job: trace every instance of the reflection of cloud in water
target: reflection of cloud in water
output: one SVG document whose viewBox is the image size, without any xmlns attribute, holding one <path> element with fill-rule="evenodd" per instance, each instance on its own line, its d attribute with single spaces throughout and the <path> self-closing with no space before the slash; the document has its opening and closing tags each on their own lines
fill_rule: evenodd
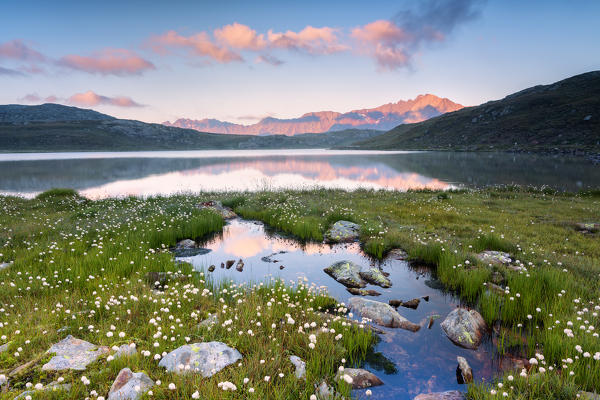
<svg viewBox="0 0 600 400">
<path fill-rule="evenodd" d="M 181 192 L 218 191 L 254 191 L 264 189 L 308 189 L 318 187 L 352 190 L 361 188 L 372 189 L 387 189 L 404 190 L 421 188 L 440 189 L 447 189 L 450 185 L 440 180 L 422 176 L 415 173 L 399 173 L 389 168 L 370 167 L 364 168 L 359 166 L 349 167 L 338 167 L 326 162 L 309 162 L 293 160 L 281 161 L 258 161 L 242 162 L 210 166 L 158 175 L 153 175 L 140 179 L 116 181 L 97 187 L 84 190 L 83 194 L 93 198 L 123 195 L 138 195 L 169 194 Z"/>
</svg>

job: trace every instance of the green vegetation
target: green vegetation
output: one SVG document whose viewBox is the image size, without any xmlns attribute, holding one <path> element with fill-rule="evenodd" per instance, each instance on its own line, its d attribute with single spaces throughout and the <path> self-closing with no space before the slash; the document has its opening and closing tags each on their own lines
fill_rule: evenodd
<svg viewBox="0 0 600 400">
<path fill-rule="evenodd" d="M 381 136 L 355 144 L 351 148 L 376 149 L 431 150 L 508 151 L 577 152 L 600 153 L 600 116 L 597 112 L 600 108 L 600 71 L 593 71 L 566 79 L 549 85 L 537 86 L 518 92 L 496 101 L 491 101 L 475 107 L 469 107 L 418 123 L 401 125 Z"/>
</svg>

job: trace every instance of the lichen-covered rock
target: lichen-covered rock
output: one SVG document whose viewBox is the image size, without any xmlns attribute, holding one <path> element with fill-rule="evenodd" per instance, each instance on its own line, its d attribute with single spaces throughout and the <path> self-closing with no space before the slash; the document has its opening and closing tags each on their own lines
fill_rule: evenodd
<svg viewBox="0 0 600 400">
<path fill-rule="evenodd" d="M 136 400 L 143 396 L 155 383 L 143 372 L 134 373 L 128 368 L 124 368 L 119 373 L 112 385 L 108 395 L 108 400 Z"/>
<path fill-rule="evenodd" d="M 332 243 L 350 242 L 355 241 L 359 238 L 360 227 L 358 224 L 348 221 L 341 220 L 334 223 L 324 236 L 326 241 Z"/>
<path fill-rule="evenodd" d="M 366 271 L 360 271 L 359 274 L 361 278 L 367 282 L 372 284 L 377 285 L 383 288 L 388 288 L 392 286 L 391 281 L 384 275 L 380 269 L 375 267 L 371 267 Z"/>
<path fill-rule="evenodd" d="M 464 394 L 459 391 L 447 391 L 445 392 L 441 392 L 424 394 L 420 394 L 413 399 L 415 400 L 465 400 Z"/>
<path fill-rule="evenodd" d="M 342 261 L 334 263 L 330 266 L 325 268 L 324 271 L 331 276 L 337 281 L 348 287 L 363 288 L 366 286 L 366 282 L 360 277 L 361 266 L 358 265 L 351 261 Z"/>
<path fill-rule="evenodd" d="M 69 334 L 65 339 L 58 343 L 53 345 L 48 351 L 48 353 L 55 353 L 55 356 L 47 363 L 42 366 L 42 370 L 46 370 L 57 371 L 69 369 L 76 370 L 85 370 L 88 364 L 93 362 L 102 355 L 109 352 L 108 347 L 98 346 L 93 344 L 73 337 Z"/>
<path fill-rule="evenodd" d="M 488 330 L 487 325 L 481 315 L 476 310 L 468 310 L 464 308 L 457 308 L 448 314 L 446 318 L 440 325 L 450 340 L 460 346 L 469 349 L 476 349 L 479 345 L 484 334 Z"/>
<path fill-rule="evenodd" d="M 210 377 L 227 366 L 241 359 L 242 355 L 237 350 L 232 348 L 221 342 L 212 341 L 192 344 L 182 346 L 163 357 L 159 363 L 159 366 L 164 367 L 167 371 L 179 374 L 184 373 L 198 373 L 205 377 Z"/>
<path fill-rule="evenodd" d="M 473 377 L 472 370 L 468 362 L 464 357 L 458 356 L 457 355 L 458 368 L 463 379 L 464 383 L 470 383 L 473 381 Z"/>
<path fill-rule="evenodd" d="M 336 378 L 341 379 L 343 375 L 349 375 L 352 379 L 352 389 L 363 389 L 371 387 L 383 385 L 384 383 L 376 376 L 372 373 L 364 369 L 346 368 L 342 371 L 338 371 Z"/>
<path fill-rule="evenodd" d="M 511 264 L 512 260 L 509 254 L 505 252 L 495 251 L 491 251 L 487 250 L 477 254 L 476 258 L 485 264 L 502 265 L 506 265 Z"/>
<path fill-rule="evenodd" d="M 394 308 L 387 304 L 380 302 L 359 297 L 351 297 L 349 300 L 349 307 L 353 310 L 359 313 L 362 317 L 367 318 L 382 326 L 393 328 L 399 328 L 409 330 L 415 332 L 419 330 L 420 326 L 409 321 L 398 313 Z"/>
<path fill-rule="evenodd" d="M 298 356 L 293 355 L 289 357 L 291 362 L 295 367 L 295 374 L 296 378 L 301 379 L 305 379 L 306 377 L 306 363 L 299 358 Z"/>
<path fill-rule="evenodd" d="M 208 209 L 213 211 L 220 215 L 224 219 L 232 219 L 237 217 L 237 214 L 227 207 L 224 207 L 220 201 L 211 200 L 211 201 L 204 202 L 198 205 L 198 208 L 203 209 Z"/>
</svg>

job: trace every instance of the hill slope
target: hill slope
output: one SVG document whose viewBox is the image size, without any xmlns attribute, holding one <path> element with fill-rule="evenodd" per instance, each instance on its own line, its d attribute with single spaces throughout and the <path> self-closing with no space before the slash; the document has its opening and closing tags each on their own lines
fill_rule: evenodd
<svg viewBox="0 0 600 400">
<path fill-rule="evenodd" d="M 179 119 L 173 122 L 165 122 L 164 125 L 193 129 L 206 132 L 218 133 L 256 135 L 271 134 L 281 134 L 291 136 L 306 133 L 319 133 L 356 128 L 363 129 L 388 130 L 400 124 L 419 122 L 444 113 L 457 110 L 464 107 L 448 99 L 426 94 L 410 100 L 386 104 L 375 108 L 354 110 L 346 113 L 341 113 L 329 111 L 313 112 L 307 113 L 298 118 L 286 119 L 281 119 L 269 117 L 251 125 L 243 125 L 211 119 L 194 120 L 190 119 Z"/>
<path fill-rule="evenodd" d="M 357 143 L 351 148 L 370 149 L 478 150 L 545 151 L 570 151 L 600 152 L 600 71 L 594 71 L 575 76 L 549 85 L 539 85 L 510 95 L 501 100 L 491 101 L 475 107 L 469 107 L 439 116 L 420 123 L 401 125 L 378 137 Z"/>
<path fill-rule="evenodd" d="M 178 150 L 213 149 L 234 149 L 321 148 L 347 144 L 379 135 L 382 131 L 366 130 L 349 130 L 318 135 L 312 134 L 299 135 L 292 137 L 278 135 L 262 137 L 258 136 L 215 134 L 130 120 L 122 120 L 90 110 L 53 104 L 45 104 L 37 106 L 9 105 L 0 105 L 0 152 L 92 151 Z"/>
</svg>

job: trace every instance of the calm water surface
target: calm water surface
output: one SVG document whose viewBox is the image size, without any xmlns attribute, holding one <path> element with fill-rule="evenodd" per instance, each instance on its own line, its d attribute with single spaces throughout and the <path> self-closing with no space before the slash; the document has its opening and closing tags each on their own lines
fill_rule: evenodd
<svg viewBox="0 0 600 400">
<path fill-rule="evenodd" d="M 118 152 L 110 153 L 34 153 L 0 154 L 0 193 L 30 196 L 54 187 L 73 187 L 92 199 L 112 196 L 168 194 L 184 192 L 215 191 L 253 191 L 265 189 L 298 189 L 320 187 L 354 190 L 358 188 L 404 190 L 421 188 L 442 189 L 464 186 L 480 186 L 511 183 L 540 186 L 545 185 L 564 190 L 574 190 L 600 185 L 600 168 L 585 160 L 531 155 L 517 155 L 497 153 L 393 152 L 314 150 L 251 150 L 227 151 Z"/>
</svg>

